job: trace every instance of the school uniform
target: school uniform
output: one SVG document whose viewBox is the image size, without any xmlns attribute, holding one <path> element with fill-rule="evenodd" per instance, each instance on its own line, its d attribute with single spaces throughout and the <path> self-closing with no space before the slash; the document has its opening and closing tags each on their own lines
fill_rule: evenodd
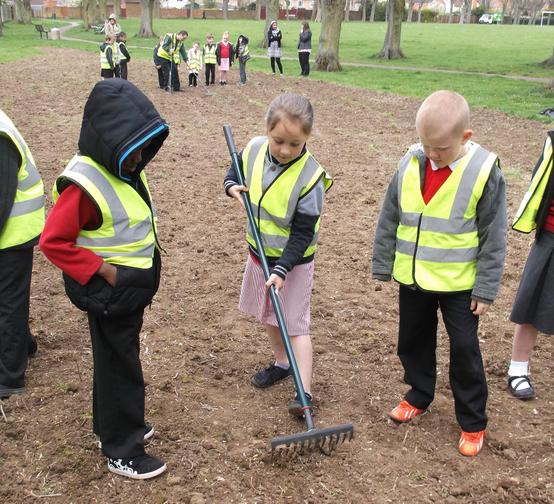
<svg viewBox="0 0 554 504">
<path fill-rule="evenodd" d="M 191 48 L 188 53 L 189 80 L 189 86 L 196 87 L 198 78 L 202 67 L 202 55 L 200 50 L 196 51 L 192 48 Z"/>
<path fill-rule="evenodd" d="M 44 195 L 43 184 L 30 151 L 25 141 L 13 123 L 4 112 L 0 110 L 0 399 L 24 391 L 28 354 L 36 350 L 36 345 L 29 328 L 29 314 L 30 290 L 34 247 L 37 243 L 44 224 Z"/>
<path fill-rule="evenodd" d="M 114 77 L 116 64 L 114 54 L 114 46 L 105 42 L 100 45 L 100 55 L 101 73 L 101 77 L 105 79 Z"/>
<path fill-rule="evenodd" d="M 40 243 L 41 249 L 49 260 L 62 269 L 66 292 L 74 305 L 87 313 L 93 353 L 93 430 L 100 438 L 103 453 L 110 459 L 116 460 L 144 456 L 144 382 L 141 370 L 139 336 L 142 325 L 144 308 L 150 303 L 158 288 L 160 276 L 160 264 L 156 228 L 156 215 L 143 169 L 156 154 L 168 134 L 168 128 L 151 103 L 136 87 L 124 80 L 111 80 L 98 83 L 91 93 L 85 107 L 79 142 L 79 150 L 56 181 L 53 191 L 55 204 L 49 215 Z M 142 151 L 142 160 L 133 174 L 123 174 L 121 167 L 125 156 L 149 140 L 151 144 Z M 116 285 L 112 286 L 96 273 L 105 261 L 117 267 Z M 111 123 L 115 114 L 118 118 L 118 129 L 114 130 Z"/>
<path fill-rule="evenodd" d="M 117 77 L 127 80 L 128 76 L 128 62 L 130 62 L 131 57 L 126 47 L 126 43 L 121 41 L 116 43 L 118 54 L 118 73 Z"/>
<path fill-rule="evenodd" d="M 163 42 L 159 47 L 157 53 L 162 62 L 163 88 L 168 91 L 170 90 L 170 84 L 173 91 L 180 91 L 180 82 L 178 70 L 178 67 L 181 62 L 187 62 L 188 59 L 186 50 L 183 41 L 177 40 L 177 33 L 167 33 Z M 173 58 L 171 55 L 171 51 L 173 51 Z M 169 82 L 170 78 L 171 73 L 171 83 Z"/>
<path fill-rule="evenodd" d="M 310 320 L 310 303 L 320 218 L 325 193 L 332 186 L 332 179 L 313 157 L 305 147 L 299 157 L 286 164 L 280 164 L 270 155 L 266 137 L 255 137 L 239 155 L 239 163 L 249 187 L 251 200 L 255 209 L 263 198 L 264 203 L 260 211 L 264 213 L 264 218 L 259 224 L 264 249 L 271 272 L 286 280 L 284 288 L 279 292 L 288 332 L 292 336 L 309 334 Z M 262 323 L 278 326 L 265 286 L 265 281 L 254 241 L 248 226 L 247 240 L 249 252 L 245 268 L 239 307 L 243 312 L 253 316 Z M 275 194 L 290 194 L 288 208 L 295 208 L 294 214 L 278 217 L 272 212 L 279 213 L 278 203 L 271 200 Z M 239 182 L 232 166 L 223 181 L 226 192 Z M 270 233 L 273 225 L 280 227 L 282 237 L 277 243 Z M 259 181 L 251 185 L 252 180 Z M 265 154 L 257 155 L 264 150 Z"/>
<path fill-rule="evenodd" d="M 550 131 L 544 145 L 543 151 L 533 170 L 531 184 L 519 208 L 513 224 L 513 229 L 525 233 L 536 232 L 533 245 L 527 259 L 510 317 L 511 321 L 518 324 L 530 324 L 543 334 L 554 335 L 554 183 L 553 152 L 552 145 L 554 137 L 554 131 Z"/>
<path fill-rule="evenodd" d="M 310 66 L 309 61 L 311 50 L 311 42 L 312 34 L 310 30 L 306 30 L 300 34 L 299 41 L 297 46 L 300 66 L 301 68 L 301 75 L 308 76 L 310 72 Z"/>
<path fill-rule="evenodd" d="M 388 188 L 378 221 L 373 248 L 372 272 L 374 279 L 387 280 L 394 278 L 400 285 L 400 310 L 398 354 L 405 371 L 405 379 L 411 387 L 405 397 L 411 406 L 425 410 L 434 398 L 436 378 L 437 310 L 440 306 L 450 342 L 450 383 L 454 397 L 457 421 L 465 432 L 478 432 L 485 429 L 487 422 L 486 410 L 487 386 L 477 335 L 478 319 L 470 310 L 471 299 L 491 304 L 498 293 L 506 249 L 506 217 L 505 184 L 496 156 L 470 141 L 468 153 L 449 167 L 438 169 L 428 160 L 419 145 L 414 147 L 404 156 Z"/>
<path fill-rule="evenodd" d="M 216 44 L 205 44 L 203 47 L 203 57 L 205 69 L 205 78 L 206 86 L 215 84 L 215 70 L 217 61 L 216 52 L 217 47 Z"/>
</svg>

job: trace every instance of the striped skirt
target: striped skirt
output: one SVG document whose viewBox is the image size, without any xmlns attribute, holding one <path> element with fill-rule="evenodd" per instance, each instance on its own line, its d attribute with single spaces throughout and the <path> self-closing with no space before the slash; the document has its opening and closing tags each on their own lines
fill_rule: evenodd
<svg viewBox="0 0 554 504">
<path fill-rule="evenodd" d="M 284 316 L 287 329 L 290 336 L 305 335 L 309 334 L 310 324 L 310 307 L 314 268 L 314 260 L 308 263 L 297 265 L 288 274 L 283 288 L 279 290 L 278 295 Z M 261 323 L 274 326 L 278 326 L 269 294 L 265 286 L 265 281 L 262 268 L 249 254 L 246 263 L 239 303 L 239 310 L 254 317 Z"/>
</svg>

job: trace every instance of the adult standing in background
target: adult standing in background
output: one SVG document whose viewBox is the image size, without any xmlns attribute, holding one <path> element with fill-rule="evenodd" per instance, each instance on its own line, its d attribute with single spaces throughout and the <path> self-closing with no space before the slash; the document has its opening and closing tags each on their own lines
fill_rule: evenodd
<svg viewBox="0 0 554 504">
<path fill-rule="evenodd" d="M 29 329 L 29 315 L 30 289 L 34 248 L 44 227 L 44 193 L 43 184 L 32 155 L 25 141 L 8 116 L 0 110 L 0 400 L 24 391 L 25 382 L 24 378 L 29 356 L 36 352 L 36 342 Z"/>
<path fill-rule="evenodd" d="M 121 27 L 117 22 L 117 21 L 116 17 L 114 13 L 110 14 L 104 25 L 104 34 L 107 35 L 113 34 L 115 40 L 115 38 L 120 31 L 121 33 Z"/>
<path fill-rule="evenodd" d="M 281 76 L 283 73 L 283 68 L 281 62 L 281 44 L 282 34 L 280 30 L 277 25 L 277 21 L 273 20 L 270 25 L 270 27 L 267 35 L 268 41 L 268 55 L 270 58 L 271 66 L 273 74 L 276 74 L 275 66 L 276 62 L 279 69 Z"/>
<path fill-rule="evenodd" d="M 310 66 L 309 61 L 311 50 L 311 42 L 312 34 L 310 30 L 309 23 L 306 21 L 302 21 L 301 26 L 299 40 L 297 48 L 298 48 L 298 53 L 302 76 L 308 76 L 310 71 Z"/>
</svg>

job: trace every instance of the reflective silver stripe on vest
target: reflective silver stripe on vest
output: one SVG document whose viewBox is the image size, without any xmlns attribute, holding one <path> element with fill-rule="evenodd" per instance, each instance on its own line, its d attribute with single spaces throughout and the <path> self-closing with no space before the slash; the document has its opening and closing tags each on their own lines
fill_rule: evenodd
<svg viewBox="0 0 554 504">
<path fill-rule="evenodd" d="M 127 256 L 139 257 L 152 258 L 154 253 L 154 244 L 141 248 L 139 251 L 128 252 L 124 253 L 125 252 L 109 252 L 95 251 L 95 254 L 101 257 L 107 257 L 105 258 L 114 257 L 120 257 Z"/>
<path fill-rule="evenodd" d="M 246 180 L 245 182 L 247 187 L 250 187 L 252 178 L 253 170 L 254 163 L 259 153 L 261 148 L 267 140 L 266 137 L 258 137 L 253 141 L 251 146 L 248 157 L 248 165 L 246 171 Z M 244 172 L 244 165 L 243 170 Z M 263 180 L 263 173 L 262 178 Z"/>
<path fill-rule="evenodd" d="M 17 140 L 21 149 L 25 154 L 25 164 L 24 169 L 28 175 L 24 180 L 18 182 L 18 190 L 24 191 L 32 187 L 41 181 L 40 176 L 36 167 L 28 157 L 25 151 L 26 143 L 20 133 L 10 125 L 4 122 L 0 122 L 0 130 L 8 132 L 14 136 Z"/>
<path fill-rule="evenodd" d="M 76 243 L 81 246 L 98 247 L 113 247 L 141 241 L 147 237 L 152 227 L 151 220 L 147 218 L 135 226 L 130 228 L 129 221 L 129 217 L 124 207 L 111 184 L 96 169 L 83 162 L 78 162 L 68 170 L 82 175 L 87 178 L 99 189 L 109 206 L 113 222 L 115 235 L 112 237 L 99 237 L 95 238 L 81 237 L 77 238 Z M 137 255 L 135 252 L 127 255 Z M 113 252 L 108 255 L 114 256 Z M 117 255 L 126 255 L 117 253 Z"/>
<path fill-rule="evenodd" d="M 276 235 L 263 234 L 261 238 L 264 248 L 271 248 L 283 250 L 286 246 L 289 240 L 289 237 L 282 236 Z M 318 239 L 319 232 L 315 232 L 312 240 L 308 247 L 313 246 L 317 243 Z M 249 232 L 252 236 L 251 230 L 249 225 Z"/>
<path fill-rule="evenodd" d="M 478 247 L 450 249 L 446 250 L 441 248 L 437 248 L 418 245 L 416 259 L 434 262 L 443 263 L 468 262 L 477 259 Z M 413 256 L 415 249 L 415 242 L 410 242 L 397 238 L 396 243 L 396 249 L 398 252 Z"/>
<path fill-rule="evenodd" d="M 44 207 L 45 195 L 40 196 L 32 199 L 16 202 L 15 201 L 13 205 L 9 217 L 15 217 L 31 213 Z"/>
<path fill-rule="evenodd" d="M 428 231 L 452 234 L 458 234 L 470 232 L 476 230 L 476 218 L 464 219 L 464 215 L 472 195 L 475 183 L 483 164 L 491 154 L 482 147 L 478 146 L 473 154 L 464 171 L 448 218 L 442 218 L 422 215 L 421 220 L 420 229 Z M 401 213 L 400 221 L 402 225 L 417 227 L 419 223 L 420 214 L 412 212 Z M 402 181 L 405 173 L 410 163 L 411 157 L 416 155 L 416 152 L 410 152 L 400 161 L 399 176 L 399 197 L 401 193 Z"/>
</svg>

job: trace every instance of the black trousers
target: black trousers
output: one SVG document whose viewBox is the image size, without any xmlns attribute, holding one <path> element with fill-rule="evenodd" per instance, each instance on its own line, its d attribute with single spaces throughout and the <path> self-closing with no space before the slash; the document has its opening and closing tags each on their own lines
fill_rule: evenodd
<svg viewBox="0 0 554 504">
<path fill-rule="evenodd" d="M 158 78 L 159 86 L 161 89 L 165 89 L 164 82 L 164 75 L 161 66 L 159 67 L 161 68 L 157 68 Z"/>
<path fill-rule="evenodd" d="M 28 362 L 28 346 L 32 339 L 29 327 L 29 315 L 30 289 L 33 259 L 33 247 L 24 249 L 0 251 L 0 385 L 10 388 L 24 388 L 24 377 Z"/>
<path fill-rule="evenodd" d="M 128 66 L 127 61 L 121 61 L 118 66 L 119 68 L 119 72 L 116 76 L 123 79 L 127 80 L 128 76 Z"/>
<path fill-rule="evenodd" d="M 100 436 L 104 455 L 111 458 L 135 457 L 144 454 L 144 441 L 145 423 L 144 419 L 145 389 L 139 353 L 140 351 L 139 336 L 143 321 L 143 309 L 120 317 L 111 317 L 99 316 L 88 313 L 88 318 L 92 344 L 93 356 L 93 431 Z"/>
<path fill-rule="evenodd" d="M 195 87 L 197 86 L 198 74 L 193 72 L 191 73 L 189 73 L 189 86 L 193 86 Z"/>
<path fill-rule="evenodd" d="M 164 59 L 161 66 L 162 66 L 163 84 L 162 88 L 168 90 L 170 85 L 170 73 L 171 75 L 171 86 L 172 90 L 176 91 L 180 91 L 180 81 L 178 71 L 178 66 L 173 62 Z"/>
<path fill-rule="evenodd" d="M 205 66 L 205 81 L 207 86 L 211 84 L 215 84 L 215 71 L 216 65 L 212 63 L 206 63 Z"/>
<path fill-rule="evenodd" d="M 450 384 L 454 397 L 456 419 L 465 432 L 476 432 L 485 429 L 487 424 L 486 405 L 488 394 L 485 374 L 477 336 L 478 319 L 470 310 L 470 292 L 447 294 L 427 293 L 400 285 L 400 319 L 398 349 L 398 354 L 405 371 L 405 379 L 411 387 L 404 399 L 417 408 L 424 409 L 430 405 L 434 398 L 436 380 L 437 310 L 440 308 L 450 342 L 450 367 L 449 372 Z"/>
<path fill-rule="evenodd" d="M 301 69 L 301 75 L 308 76 L 310 72 L 310 65 L 309 63 L 310 53 L 306 52 L 299 52 L 298 55 L 299 57 L 299 61 Z"/>
<path fill-rule="evenodd" d="M 271 69 L 272 67 L 272 72 L 275 73 L 275 63 L 277 63 L 277 65 L 281 74 L 283 73 L 283 69 L 282 65 L 281 60 L 280 58 L 271 57 L 270 59 Z"/>
</svg>

